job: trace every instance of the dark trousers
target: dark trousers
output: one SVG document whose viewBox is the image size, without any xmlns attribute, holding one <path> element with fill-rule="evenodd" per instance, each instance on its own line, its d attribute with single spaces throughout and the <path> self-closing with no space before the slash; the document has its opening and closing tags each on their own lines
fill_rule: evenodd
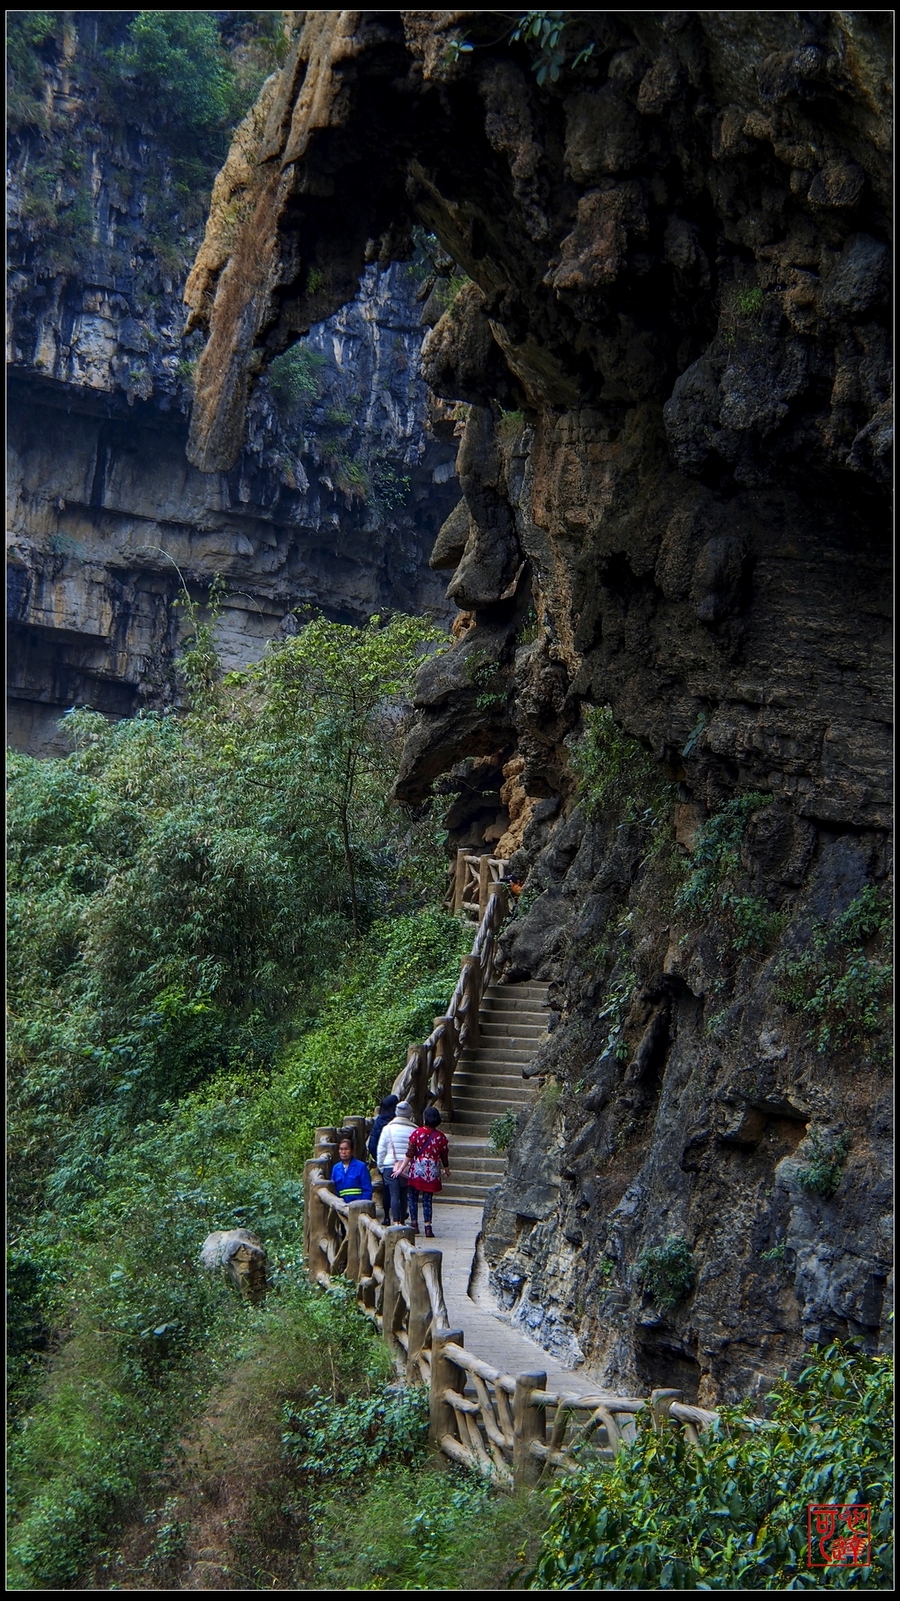
<svg viewBox="0 0 900 1601">
<path fill-rule="evenodd" d="M 421 1197 L 424 1224 L 430 1225 L 432 1221 L 433 1209 L 433 1191 L 419 1191 L 411 1186 L 408 1191 L 408 1198 L 410 1217 L 413 1227 L 418 1227 L 418 1201 Z"/>
<path fill-rule="evenodd" d="M 383 1179 L 388 1189 L 390 1197 L 390 1208 L 392 1221 L 396 1224 L 405 1222 L 407 1215 L 407 1180 L 405 1176 L 394 1178 L 391 1168 L 385 1168 L 382 1172 Z"/>
</svg>

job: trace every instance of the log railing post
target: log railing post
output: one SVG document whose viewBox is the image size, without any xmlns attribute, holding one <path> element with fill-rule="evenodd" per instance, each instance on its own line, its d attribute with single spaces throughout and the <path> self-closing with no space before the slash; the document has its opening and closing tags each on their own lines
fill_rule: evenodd
<svg viewBox="0 0 900 1601">
<path fill-rule="evenodd" d="M 415 1236 L 411 1227 L 404 1225 L 393 1225 L 385 1231 L 384 1270 L 382 1309 L 383 1326 L 382 1330 L 384 1339 L 394 1357 L 405 1363 L 406 1354 L 396 1336 L 396 1329 L 401 1322 L 404 1302 L 394 1259 L 397 1247 L 402 1240 L 414 1241 Z"/>
<path fill-rule="evenodd" d="M 457 851 L 456 869 L 453 896 L 453 913 L 460 913 L 463 904 L 467 870 L 466 851 L 460 847 Z"/>
<path fill-rule="evenodd" d="M 361 1259 L 362 1255 L 359 1223 L 360 1215 L 375 1216 L 375 1209 L 373 1201 L 361 1200 L 350 1202 L 346 1224 L 348 1248 L 347 1253 L 346 1277 L 356 1284 L 361 1276 Z"/>
<path fill-rule="evenodd" d="M 478 877 L 478 920 L 480 924 L 486 910 L 492 887 L 490 867 L 491 861 L 490 855 L 485 854 L 480 859 Z"/>
<path fill-rule="evenodd" d="M 456 1363 L 445 1355 L 445 1346 L 452 1343 L 462 1347 L 464 1343 L 463 1331 L 457 1330 L 435 1329 L 432 1336 L 431 1359 L 429 1422 L 429 1438 L 432 1445 L 440 1449 L 445 1435 L 454 1435 L 456 1411 L 444 1397 L 445 1390 L 449 1389 L 461 1392 L 465 1389 L 466 1374 Z"/>
<path fill-rule="evenodd" d="M 441 1252 L 438 1248 L 429 1249 L 417 1249 L 408 1260 L 409 1311 L 406 1379 L 409 1384 L 421 1383 L 421 1373 L 418 1361 L 419 1354 L 427 1347 L 429 1330 L 434 1319 L 425 1271 L 426 1261 L 440 1262 Z"/>
<path fill-rule="evenodd" d="M 529 1486 L 535 1484 L 541 1475 L 543 1464 L 530 1450 L 531 1441 L 545 1442 L 546 1426 L 544 1408 L 534 1403 L 532 1399 L 532 1391 L 546 1389 L 547 1376 L 545 1372 L 517 1374 L 513 1405 L 514 1445 L 513 1450 L 513 1470 L 516 1486 Z"/>
<path fill-rule="evenodd" d="M 482 972 L 479 958 L 472 956 L 465 956 L 462 962 L 467 1003 L 467 1046 L 470 1050 L 479 1044 L 479 1013 L 482 996 Z"/>
<path fill-rule="evenodd" d="M 408 1056 L 408 1065 L 415 1063 L 412 1084 L 407 1097 L 413 1109 L 414 1122 L 420 1123 L 427 1097 L 426 1047 L 422 1044 L 414 1044 L 409 1047 Z"/>
<path fill-rule="evenodd" d="M 660 1431 L 673 1403 L 677 1401 L 681 1401 L 683 1392 L 677 1389 L 656 1389 L 651 1392 L 650 1403 L 653 1427 L 656 1431 Z"/>
<path fill-rule="evenodd" d="M 326 1179 L 330 1177 L 331 1169 L 337 1157 L 337 1141 L 338 1131 L 335 1127 L 322 1128 L 315 1129 L 314 1150 L 314 1156 L 319 1159 Z"/>
<path fill-rule="evenodd" d="M 456 1027 L 454 1018 L 449 1016 L 434 1018 L 434 1030 L 441 1029 L 439 1047 L 442 1059 L 442 1068 L 440 1082 L 438 1089 L 438 1105 L 444 1122 L 453 1122 L 453 1098 L 452 1087 L 456 1064 Z"/>
<path fill-rule="evenodd" d="M 330 1224 L 330 1210 L 321 1198 L 319 1192 L 325 1183 L 320 1165 L 316 1163 L 318 1174 L 310 1172 L 308 1202 L 309 1250 L 309 1275 L 314 1282 L 322 1275 L 330 1275 L 330 1263 L 322 1242 L 329 1232 Z"/>
</svg>

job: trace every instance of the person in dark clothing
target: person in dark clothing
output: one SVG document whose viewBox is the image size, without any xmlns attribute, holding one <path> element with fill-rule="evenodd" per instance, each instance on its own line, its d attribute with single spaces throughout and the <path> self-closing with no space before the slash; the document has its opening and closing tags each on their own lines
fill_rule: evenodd
<svg viewBox="0 0 900 1601">
<path fill-rule="evenodd" d="M 377 1163 L 378 1143 L 384 1127 L 393 1119 L 398 1103 L 398 1096 L 391 1094 L 382 1099 L 367 1142 L 367 1149 L 373 1162 Z M 382 1201 L 385 1225 L 389 1225 L 391 1220 L 389 1185 L 385 1182 L 382 1189 Z"/>
<path fill-rule="evenodd" d="M 368 1164 L 353 1157 L 353 1140 L 348 1136 L 340 1139 L 338 1149 L 338 1160 L 332 1168 L 331 1179 L 340 1198 L 348 1202 L 372 1199 L 372 1187 Z"/>
</svg>

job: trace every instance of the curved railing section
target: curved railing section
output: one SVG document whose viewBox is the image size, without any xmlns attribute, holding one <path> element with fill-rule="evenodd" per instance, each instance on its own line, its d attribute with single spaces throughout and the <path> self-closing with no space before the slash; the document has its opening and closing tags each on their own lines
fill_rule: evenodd
<svg viewBox="0 0 900 1601">
<path fill-rule="evenodd" d="M 444 1122 L 453 1120 L 453 1078 L 462 1050 L 476 1047 L 479 1039 L 478 1022 L 482 997 L 493 976 L 499 930 L 508 913 L 508 891 L 500 881 L 491 885 L 485 910 L 478 927 L 471 953 L 463 958 L 460 976 L 444 1015 L 435 1019 L 433 1031 L 423 1043 L 410 1045 L 406 1064 L 392 1085 L 393 1093 L 411 1103 L 417 1122 L 427 1104 L 436 1104 Z"/>
<path fill-rule="evenodd" d="M 634 1437 L 636 1416 L 649 1407 L 653 1428 L 681 1427 L 692 1446 L 718 1414 L 681 1402 L 679 1390 L 654 1390 L 648 1399 L 548 1390 L 545 1371 L 506 1375 L 465 1350 L 463 1331 L 451 1329 L 442 1286 L 440 1249 L 416 1247 L 411 1227 L 378 1223 L 373 1201 L 343 1202 L 329 1179 L 338 1146 L 337 1128 L 318 1128 L 313 1156 L 304 1164 L 304 1262 L 311 1280 L 325 1286 L 338 1274 L 355 1284 L 358 1308 L 377 1326 L 406 1382 L 430 1387 L 430 1439 L 448 1458 L 481 1472 L 499 1485 L 532 1484 L 560 1468 L 568 1469 L 590 1457 L 612 1459 Z M 495 969 L 498 931 L 508 911 L 507 892 L 500 881 L 487 885 L 486 907 L 447 1010 L 423 1044 L 411 1046 L 406 1064 L 394 1083 L 394 1093 L 412 1103 L 417 1122 L 426 1104 L 436 1104 L 447 1122 L 452 1120 L 453 1073 L 462 1051 L 478 1043 L 478 1018 L 482 997 Z M 355 1155 L 364 1160 L 371 1121 L 360 1115 L 344 1119 L 340 1132 L 352 1131 Z"/>
</svg>

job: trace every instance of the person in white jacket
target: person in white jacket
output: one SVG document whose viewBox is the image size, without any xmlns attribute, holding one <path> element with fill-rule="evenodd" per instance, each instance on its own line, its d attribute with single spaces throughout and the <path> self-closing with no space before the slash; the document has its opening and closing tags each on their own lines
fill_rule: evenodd
<svg viewBox="0 0 900 1601">
<path fill-rule="evenodd" d="M 392 1222 L 399 1225 L 406 1221 L 408 1211 L 407 1196 L 407 1180 L 405 1172 L 394 1174 L 404 1163 L 409 1142 L 416 1126 L 411 1105 L 406 1101 L 402 1101 L 397 1106 L 394 1118 L 385 1126 L 379 1139 L 376 1161 L 390 1195 Z"/>
</svg>

